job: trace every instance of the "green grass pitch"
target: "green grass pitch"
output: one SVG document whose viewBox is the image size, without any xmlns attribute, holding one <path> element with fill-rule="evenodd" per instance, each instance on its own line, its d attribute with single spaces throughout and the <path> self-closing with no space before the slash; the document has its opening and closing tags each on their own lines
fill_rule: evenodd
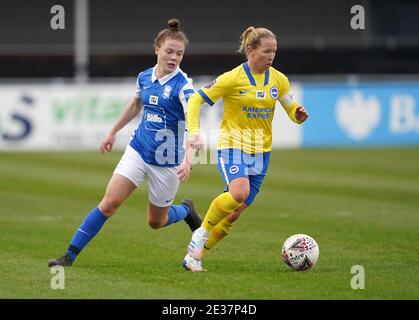
<svg viewBox="0 0 419 320">
<path fill-rule="evenodd" d="M 46 264 L 49 259 L 63 254 L 74 232 L 85 216 L 100 200 L 113 169 L 121 156 L 121 151 L 105 156 L 95 152 L 74 153 L 0 153 L 0 298 L 101 298 L 174 299 L 419 299 L 419 150 L 415 148 L 396 148 L 391 149 L 329 149 L 279 150 L 272 153 L 270 169 L 256 201 L 235 224 L 230 235 L 204 259 L 205 273 L 191 273 L 182 269 L 181 265 L 191 234 L 184 222 L 158 230 L 151 229 L 146 222 L 147 189 L 144 185 L 132 195 L 81 254 L 73 266 L 65 270 L 65 290 L 51 290 L 51 274 Z M 223 183 L 215 165 L 199 165 L 194 168 L 191 180 L 180 187 L 176 202 L 187 196 L 194 199 L 202 217 L 212 199 L 222 191 Z M 307 272 L 290 271 L 280 258 L 280 251 L 285 238 L 296 233 L 305 233 L 314 237 L 320 246 L 320 258 L 315 268 Z M 361 264 L 365 270 L 365 289 L 352 290 L 351 285 L 351 268 Z"/>
</svg>

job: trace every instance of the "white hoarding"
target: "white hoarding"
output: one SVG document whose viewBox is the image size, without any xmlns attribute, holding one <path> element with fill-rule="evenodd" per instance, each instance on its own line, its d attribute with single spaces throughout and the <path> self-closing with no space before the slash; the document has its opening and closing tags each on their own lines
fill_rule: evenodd
<svg viewBox="0 0 419 320">
<path fill-rule="evenodd" d="M 80 85 L 70 84 L 56 84 L 52 85 L 42 84 L 0 85 L 0 150 L 97 150 L 101 140 L 117 119 L 127 102 L 135 95 L 135 78 L 131 84 L 115 83 Z M 290 121 L 281 106 L 277 104 L 275 118 L 273 124 L 273 147 L 295 147 L 300 145 L 301 139 L 301 128 Z M 223 103 L 222 99 L 213 106 L 203 105 L 201 116 L 201 123 L 204 137 L 210 145 L 215 146 L 217 141 L 219 124 L 220 124 L 223 110 Z M 137 127 L 141 117 L 137 117 L 118 134 L 115 148 L 122 149 L 128 142 L 131 134 Z M 296 98 L 302 100 L 300 87 L 296 83 L 293 86 Z M 195 87 L 199 88 L 206 84 L 205 79 L 201 78 L 199 83 L 195 83 Z"/>
</svg>

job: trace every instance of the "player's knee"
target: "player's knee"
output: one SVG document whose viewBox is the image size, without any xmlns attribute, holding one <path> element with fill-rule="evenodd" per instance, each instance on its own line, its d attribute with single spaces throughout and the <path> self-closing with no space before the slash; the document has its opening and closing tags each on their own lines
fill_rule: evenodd
<svg viewBox="0 0 419 320">
<path fill-rule="evenodd" d="M 114 214 L 120 205 L 121 203 L 120 201 L 114 198 L 111 198 L 105 197 L 102 201 L 99 206 L 99 208 L 105 215 L 110 216 Z"/>
<path fill-rule="evenodd" d="M 234 192 L 231 192 L 232 196 L 236 202 L 242 203 L 246 200 L 249 195 L 249 190 L 248 190 L 244 188 L 244 189 L 235 190 Z"/>
<path fill-rule="evenodd" d="M 249 182 L 247 179 L 241 178 L 240 179 L 236 179 L 232 181 L 229 185 L 229 191 L 236 202 L 242 203 L 246 200 L 249 195 L 250 191 L 250 187 Z"/>
<path fill-rule="evenodd" d="M 153 229 L 159 229 L 165 226 L 164 225 L 162 222 L 153 220 L 149 220 L 148 222 L 149 226 Z"/>
</svg>

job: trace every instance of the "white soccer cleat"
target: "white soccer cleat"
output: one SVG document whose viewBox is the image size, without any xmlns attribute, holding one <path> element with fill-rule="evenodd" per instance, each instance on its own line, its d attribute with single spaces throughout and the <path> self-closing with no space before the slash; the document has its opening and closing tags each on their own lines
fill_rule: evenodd
<svg viewBox="0 0 419 320">
<path fill-rule="evenodd" d="M 208 238 L 208 231 L 202 226 L 199 228 L 193 233 L 192 238 L 190 242 L 188 247 L 188 251 L 191 256 L 197 260 L 201 260 L 204 247 L 205 244 Z"/>
<path fill-rule="evenodd" d="M 182 265 L 185 269 L 194 272 L 203 272 L 208 270 L 202 268 L 202 261 L 194 258 L 188 253 L 183 260 Z"/>
</svg>

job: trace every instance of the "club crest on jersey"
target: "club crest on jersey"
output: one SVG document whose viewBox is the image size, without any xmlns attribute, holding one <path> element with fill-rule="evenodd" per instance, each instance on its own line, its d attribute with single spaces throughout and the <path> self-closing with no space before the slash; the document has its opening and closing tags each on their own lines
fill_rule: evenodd
<svg viewBox="0 0 419 320">
<path fill-rule="evenodd" d="M 256 99 L 266 99 L 266 91 L 261 90 L 257 90 L 256 93 Z"/>
<path fill-rule="evenodd" d="M 149 99 L 149 103 L 153 105 L 158 105 L 158 96 L 150 95 Z"/>
<path fill-rule="evenodd" d="M 229 172 L 229 173 L 234 175 L 235 174 L 239 171 L 239 167 L 236 165 L 234 165 L 230 167 Z"/>
<path fill-rule="evenodd" d="M 162 97 L 165 99 L 169 99 L 172 88 L 170 86 L 166 85 L 165 86 L 163 90 Z"/>
<path fill-rule="evenodd" d="M 277 99 L 278 95 L 278 91 L 277 86 L 276 88 L 275 86 L 270 89 L 270 94 L 273 99 Z"/>
</svg>

